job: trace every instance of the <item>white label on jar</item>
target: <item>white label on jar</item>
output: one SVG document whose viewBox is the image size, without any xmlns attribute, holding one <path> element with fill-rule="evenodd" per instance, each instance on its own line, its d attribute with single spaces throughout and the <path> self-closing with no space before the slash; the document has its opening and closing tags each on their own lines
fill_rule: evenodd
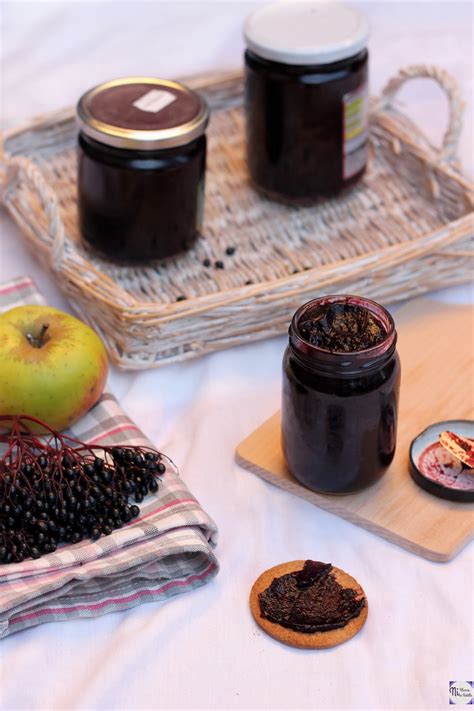
<svg viewBox="0 0 474 711">
<path fill-rule="evenodd" d="M 343 180 L 348 179 L 360 171 L 365 165 L 367 161 L 368 149 L 368 98 L 367 83 L 356 90 L 348 93 L 343 96 Z"/>
<path fill-rule="evenodd" d="M 176 95 L 165 90 L 152 89 L 138 99 L 133 104 L 133 106 L 143 111 L 155 113 L 159 112 L 171 103 L 177 99 Z"/>
</svg>

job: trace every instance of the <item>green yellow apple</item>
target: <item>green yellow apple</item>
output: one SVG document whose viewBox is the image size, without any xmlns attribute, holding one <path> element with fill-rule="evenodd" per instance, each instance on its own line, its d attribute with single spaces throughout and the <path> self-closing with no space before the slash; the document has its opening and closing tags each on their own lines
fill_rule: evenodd
<svg viewBox="0 0 474 711">
<path fill-rule="evenodd" d="M 62 430 L 70 426 L 89 410 L 98 400 L 104 388 L 108 370 L 108 359 L 103 342 L 91 328 L 76 318 L 50 306 L 28 305 L 14 308 L 0 315 L 0 415 L 28 415 L 40 419 L 56 430 Z"/>
</svg>

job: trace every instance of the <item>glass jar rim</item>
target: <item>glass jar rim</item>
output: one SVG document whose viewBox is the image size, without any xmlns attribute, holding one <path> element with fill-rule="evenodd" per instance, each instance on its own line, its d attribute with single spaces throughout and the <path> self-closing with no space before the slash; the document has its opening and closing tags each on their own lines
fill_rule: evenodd
<svg viewBox="0 0 474 711">
<path fill-rule="evenodd" d="M 329 372 L 351 375 L 377 368 L 391 356 L 396 348 L 397 334 L 393 317 L 383 306 L 369 298 L 356 295 L 347 295 L 341 294 L 318 297 L 307 302 L 297 309 L 290 324 L 289 331 L 289 340 L 292 350 L 308 367 Z M 302 337 L 299 331 L 299 327 L 302 317 L 320 306 L 325 306 L 335 303 L 351 304 L 368 309 L 384 327 L 385 337 L 381 343 L 371 347 L 350 352 L 332 351 L 310 343 Z"/>
</svg>

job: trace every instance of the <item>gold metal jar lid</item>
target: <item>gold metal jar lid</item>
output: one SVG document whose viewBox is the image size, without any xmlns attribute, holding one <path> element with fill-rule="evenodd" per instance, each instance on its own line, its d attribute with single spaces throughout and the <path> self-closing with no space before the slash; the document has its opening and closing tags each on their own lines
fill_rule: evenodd
<svg viewBox="0 0 474 711">
<path fill-rule="evenodd" d="M 205 100 L 197 93 L 177 82 L 147 77 L 127 77 L 106 82 L 91 89 L 82 96 L 77 105 L 77 119 L 81 131 L 92 139 L 107 145 L 130 150 L 156 150 L 176 147 L 188 144 L 203 134 L 209 119 L 209 111 Z"/>
</svg>

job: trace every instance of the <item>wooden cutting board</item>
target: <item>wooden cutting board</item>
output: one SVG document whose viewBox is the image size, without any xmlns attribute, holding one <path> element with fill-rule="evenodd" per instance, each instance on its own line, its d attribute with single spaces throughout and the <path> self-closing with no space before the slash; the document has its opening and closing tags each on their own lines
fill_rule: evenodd
<svg viewBox="0 0 474 711">
<path fill-rule="evenodd" d="M 447 419 L 472 419 L 474 415 L 474 310 L 469 306 L 456 306 L 420 299 L 408 303 L 394 314 L 400 341 L 398 347 L 402 365 L 402 376 L 397 446 L 395 458 L 384 477 L 369 489 L 356 494 L 334 496 L 315 493 L 298 482 L 288 471 L 280 445 L 280 412 L 274 415 L 239 445 L 236 452 L 236 460 L 241 466 L 277 486 L 417 554 L 434 561 L 445 562 L 455 556 L 474 536 L 474 504 L 453 502 L 436 498 L 418 487 L 410 477 L 408 465 L 408 451 L 412 439 L 431 423 Z"/>
</svg>

